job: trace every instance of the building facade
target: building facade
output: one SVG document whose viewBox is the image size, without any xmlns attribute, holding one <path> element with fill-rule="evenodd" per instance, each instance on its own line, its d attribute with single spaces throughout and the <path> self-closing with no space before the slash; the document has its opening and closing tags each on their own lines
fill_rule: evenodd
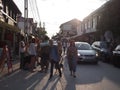
<svg viewBox="0 0 120 90">
<path fill-rule="evenodd" d="M 59 35 L 63 38 L 69 38 L 78 34 L 78 26 L 81 22 L 82 21 L 75 19 L 73 19 L 60 25 L 60 31 Z"/>
<path fill-rule="evenodd" d="M 16 47 L 18 43 L 19 39 L 19 36 L 20 32 L 19 34 L 20 31 L 17 26 L 17 16 L 22 14 L 21 13 L 21 12 L 16 5 L 13 0 L 0 0 L 0 47 L 2 47 L 4 43 L 7 43 L 12 50 L 14 50 L 18 47 Z"/>
<path fill-rule="evenodd" d="M 98 31 L 97 27 L 101 18 L 101 17 L 103 13 L 103 11 L 107 10 L 105 9 L 108 4 L 108 3 L 111 1 L 107 2 L 97 9 L 88 15 L 88 16 L 83 19 L 84 20 L 80 22 L 76 27 L 77 28 L 76 31 L 77 29 L 77 34 L 72 35 L 74 36 L 69 36 L 70 39 L 74 39 L 78 41 L 85 41 L 91 43 L 96 40 L 100 39 L 101 37 L 101 35 L 100 34 L 96 36 L 96 32 Z M 64 33 L 65 35 L 64 36 L 68 35 L 70 32 L 71 31 L 67 29 L 70 29 L 70 25 L 65 25 L 70 23 L 67 23 L 69 22 L 62 24 L 60 28 Z M 74 21 L 73 23 L 75 23 Z"/>
</svg>

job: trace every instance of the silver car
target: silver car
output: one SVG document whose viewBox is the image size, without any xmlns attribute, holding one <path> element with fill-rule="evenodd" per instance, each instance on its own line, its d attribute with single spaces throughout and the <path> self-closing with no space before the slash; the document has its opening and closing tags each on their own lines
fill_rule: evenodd
<svg viewBox="0 0 120 90">
<path fill-rule="evenodd" d="M 77 47 L 78 55 L 78 62 L 88 62 L 96 64 L 98 63 L 98 58 L 97 60 L 98 54 L 95 50 L 93 50 L 90 44 L 86 42 L 75 42 L 75 46 Z"/>
</svg>

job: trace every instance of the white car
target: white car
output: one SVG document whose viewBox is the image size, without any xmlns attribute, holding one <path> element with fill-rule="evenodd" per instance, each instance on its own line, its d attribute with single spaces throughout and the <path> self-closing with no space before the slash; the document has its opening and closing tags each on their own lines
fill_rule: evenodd
<svg viewBox="0 0 120 90">
<path fill-rule="evenodd" d="M 93 45 L 91 45 L 94 50 L 98 53 L 99 57 L 98 56 L 99 60 L 102 60 L 104 62 L 109 62 L 110 59 L 108 58 L 112 55 L 110 55 L 110 51 L 108 47 L 106 42 L 104 41 L 96 41 L 91 44 Z"/>
<path fill-rule="evenodd" d="M 78 55 L 78 62 L 88 62 L 96 64 L 98 63 L 98 58 L 97 60 L 98 54 L 95 50 L 93 50 L 90 44 L 86 42 L 75 42 L 75 46 L 77 47 Z"/>
</svg>

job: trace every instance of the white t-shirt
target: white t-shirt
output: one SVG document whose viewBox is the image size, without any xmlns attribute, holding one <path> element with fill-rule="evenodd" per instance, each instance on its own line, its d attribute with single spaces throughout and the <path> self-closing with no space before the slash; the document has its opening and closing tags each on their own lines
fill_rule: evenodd
<svg viewBox="0 0 120 90">
<path fill-rule="evenodd" d="M 35 43 L 30 43 L 29 50 L 29 54 L 31 55 L 35 55 L 36 57 L 36 47 Z"/>
<path fill-rule="evenodd" d="M 25 45 L 24 41 L 21 41 L 19 47 L 19 52 L 21 53 L 25 52 Z M 24 47 L 21 47 L 21 43 L 22 45 Z"/>
</svg>

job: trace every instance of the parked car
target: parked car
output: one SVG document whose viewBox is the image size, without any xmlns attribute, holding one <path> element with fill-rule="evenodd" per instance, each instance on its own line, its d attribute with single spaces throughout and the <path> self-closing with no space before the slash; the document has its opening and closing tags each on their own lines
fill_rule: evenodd
<svg viewBox="0 0 120 90">
<path fill-rule="evenodd" d="M 113 65 L 119 67 L 120 67 L 120 45 L 117 45 L 117 46 L 113 52 L 112 60 L 111 60 Z"/>
<path fill-rule="evenodd" d="M 110 51 L 108 47 L 107 48 L 107 43 L 104 41 L 96 41 L 92 43 L 92 48 L 98 52 L 99 59 L 105 62 L 108 62 L 109 61 Z"/>
<path fill-rule="evenodd" d="M 88 62 L 96 64 L 98 63 L 98 58 L 97 60 L 98 55 L 96 51 L 92 49 L 91 45 L 89 43 L 85 42 L 75 42 L 75 46 L 77 47 L 78 55 L 78 62 Z"/>
</svg>

